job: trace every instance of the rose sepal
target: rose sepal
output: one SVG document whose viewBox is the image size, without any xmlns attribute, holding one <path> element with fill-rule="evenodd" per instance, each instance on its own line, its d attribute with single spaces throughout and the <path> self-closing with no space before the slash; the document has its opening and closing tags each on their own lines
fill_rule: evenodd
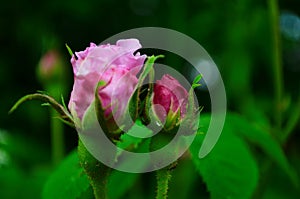
<svg viewBox="0 0 300 199">
<path fill-rule="evenodd" d="M 188 103 L 186 108 L 187 110 L 186 116 L 183 118 L 181 123 L 182 123 L 184 129 L 193 129 L 189 132 L 186 132 L 186 135 L 190 135 L 197 132 L 198 126 L 200 119 L 200 112 L 202 111 L 203 107 L 196 107 L 195 104 L 196 104 L 195 101 L 194 89 L 202 85 L 198 83 L 201 80 L 202 76 L 201 74 L 200 74 L 196 76 L 193 82 L 192 86 L 189 91 L 188 96 Z"/>
<path fill-rule="evenodd" d="M 36 100 L 43 102 L 42 106 L 51 106 L 59 115 L 58 119 L 59 119 L 65 123 L 72 127 L 76 127 L 75 126 L 74 120 L 71 114 L 66 107 L 62 98 L 62 101 L 63 105 L 62 105 L 59 103 L 52 97 L 44 93 L 40 92 L 40 93 L 29 94 L 24 96 L 17 101 L 9 111 L 9 114 L 13 113 L 20 105 L 27 101 Z"/>
<path fill-rule="evenodd" d="M 142 90 L 146 87 L 142 87 L 143 84 L 147 76 L 149 76 L 149 82 L 151 82 L 154 78 L 154 71 L 153 69 L 154 63 L 158 58 L 162 58 L 165 56 L 161 55 L 155 56 L 153 55 L 149 57 L 148 56 L 144 66 L 142 73 L 140 74 L 138 82 L 131 97 L 129 101 L 128 107 L 130 115 L 134 121 L 140 116 L 143 115 L 146 117 L 142 117 L 145 123 L 151 122 L 149 120 L 150 116 L 147 114 L 150 106 L 151 106 L 151 102 L 150 98 L 152 94 L 153 89 L 153 85 L 150 83 L 146 90 Z M 145 99 L 140 99 L 140 97 L 143 92 L 146 92 L 146 96 Z"/>
<path fill-rule="evenodd" d="M 105 117 L 105 110 L 114 104 L 107 105 L 109 106 L 107 107 L 103 107 L 101 101 L 100 96 L 99 98 L 98 90 L 104 88 L 106 84 L 105 82 L 101 81 L 100 81 L 97 86 L 96 88 L 95 95 L 95 106 L 97 118 L 100 125 L 104 132 L 108 137 L 111 141 L 117 141 L 119 140 L 121 135 L 124 132 L 120 129 L 122 129 L 122 126 L 118 126 L 113 116 L 114 112 L 117 107 L 113 110 L 112 111 L 109 115 Z"/>
</svg>

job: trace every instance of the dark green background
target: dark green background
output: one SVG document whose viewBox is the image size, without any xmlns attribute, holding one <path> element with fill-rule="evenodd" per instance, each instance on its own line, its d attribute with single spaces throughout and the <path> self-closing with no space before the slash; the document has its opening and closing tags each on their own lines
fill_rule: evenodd
<svg viewBox="0 0 300 199">
<path fill-rule="evenodd" d="M 69 61 L 70 57 L 65 47 L 65 42 L 75 51 L 83 50 L 91 42 L 99 43 L 114 34 L 133 28 L 149 26 L 155 26 L 169 28 L 182 32 L 196 40 L 207 50 L 218 66 L 224 81 L 228 100 L 229 109 L 253 118 L 255 109 L 260 109 L 273 122 L 274 96 L 274 88 L 272 66 L 272 34 L 266 1 L 254 0 L 207 0 L 201 1 L 191 0 L 187 1 L 181 0 L 135 0 L 125 1 L 93 0 L 89 1 L 77 0 L 26 1 L 15 0 L 7 2 L 1 2 L 0 11 L 0 127 L 13 137 L 12 149 L 17 157 L 11 157 L 13 167 L 19 169 L 25 179 L 29 181 L 26 189 L 28 193 L 24 193 L 24 197 L 38 197 L 41 186 L 47 171 L 39 173 L 37 180 L 31 175 L 34 169 L 44 167 L 51 161 L 50 150 L 49 113 L 47 108 L 41 107 L 37 101 L 24 104 L 12 115 L 7 114 L 10 108 L 18 98 L 43 89 L 36 76 L 36 68 L 41 56 L 50 49 L 54 48 L 60 51 L 67 66 L 65 83 L 67 90 L 64 94 L 67 103 L 72 86 L 72 69 Z M 299 62 L 300 50 L 300 42 L 283 36 L 282 41 L 283 57 L 284 95 L 293 102 L 299 94 L 300 60 Z M 285 146 L 287 155 L 293 153 L 299 164 L 299 125 Z M 300 1 L 279 1 L 280 12 L 288 11 L 300 16 Z M 77 145 L 77 134 L 70 128 L 65 126 L 66 132 L 65 137 L 68 152 Z M 11 183 L 16 184 L 19 176 L 11 170 L 12 174 L 1 175 L 0 184 L 5 184 L 9 187 L 8 178 L 17 178 Z M 199 99 L 202 104 L 209 106 L 208 92 L 199 91 Z M 184 70 L 180 62 L 170 61 L 178 71 Z M 287 109 L 285 116 L 294 111 L 300 111 Z M 3 191 L 9 197 L 12 190 Z M 0 198 L 2 190 L 0 185 Z M 0 162 L 0 174 L 2 167 Z"/>
</svg>

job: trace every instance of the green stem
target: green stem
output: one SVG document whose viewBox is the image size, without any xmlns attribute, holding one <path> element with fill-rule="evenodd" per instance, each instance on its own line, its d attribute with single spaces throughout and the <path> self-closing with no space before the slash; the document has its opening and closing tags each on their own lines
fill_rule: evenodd
<svg viewBox="0 0 300 199">
<path fill-rule="evenodd" d="M 56 119 L 58 118 L 58 115 L 55 110 L 51 109 L 51 129 L 52 155 L 52 161 L 54 165 L 56 165 L 63 159 L 64 155 L 64 141 L 63 124 L 60 120 Z"/>
<path fill-rule="evenodd" d="M 294 110 L 292 114 L 290 116 L 287 123 L 285 128 L 283 132 L 281 141 L 284 142 L 286 141 L 290 134 L 291 134 L 298 123 L 298 122 L 300 119 L 300 94 L 297 101 L 297 102 L 294 108 L 292 109 Z"/>
<path fill-rule="evenodd" d="M 175 161 L 168 166 L 164 168 L 160 169 L 156 171 L 157 185 L 156 195 L 156 199 L 166 199 L 168 195 L 168 188 L 171 177 L 171 172 L 173 169 L 177 165 L 177 161 Z M 162 147 L 163 147 L 173 139 L 173 137 L 165 132 L 161 133 L 161 132 L 153 137 L 152 138 L 150 144 L 150 151 L 154 151 L 158 150 Z M 172 156 L 176 154 L 168 154 L 171 156 Z M 174 150 L 174 153 L 176 153 L 176 150 Z"/>
<path fill-rule="evenodd" d="M 273 65 L 274 79 L 275 101 L 275 116 L 276 124 L 278 132 L 280 132 L 282 123 L 282 102 L 283 88 L 282 65 L 281 46 L 280 41 L 279 20 L 279 15 L 278 4 L 277 0 L 268 0 L 269 11 L 271 24 L 272 32 L 272 39 L 273 47 L 272 45 Z"/>
<path fill-rule="evenodd" d="M 167 167 L 156 171 L 157 185 L 157 192 L 156 199 L 166 199 L 168 195 L 168 188 L 171 177 L 171 171 L 170 167 Z"/>
<path fill-rule="evenodd" d="M 109 175 L 112 169 L 108 167 L 97 160 L 89 153 L 81 141 L 79 139 L 78 148 L 78 155 L 80 163 L 88 177 L 91 185 L 93 189 L 95 198 L 98 199 L 106 199 L 108 198 L 107 193 L 107 184 Z"/>
<path fill-rule="evenodd" d="M 268 7 L 271 26 L 272 47 L 271 47 L 273 74 L 274 78 L 273 81 L 275 96 L 275 110 L 274 110 L 276 129 L 275 134 L 279 139 L 283 136 L 278 134 L 281 133 L 282 123 L 282 109 L 283 87 L 283 77 L 281 49 L 280 39 L 279 22 L 279 15 L 278 4 L 277 0 L 268 0 Z M 258 186 L 256 191 L 253 195 L 253 198 L 262 198 L 265 188 L 267 185 L 267 181 L 270 174 L 270 170 L 272 163 L 268 158 L 262 162 L 261 166 L 262 174 L 260 182 L 260 186 Z"/>
</svg>

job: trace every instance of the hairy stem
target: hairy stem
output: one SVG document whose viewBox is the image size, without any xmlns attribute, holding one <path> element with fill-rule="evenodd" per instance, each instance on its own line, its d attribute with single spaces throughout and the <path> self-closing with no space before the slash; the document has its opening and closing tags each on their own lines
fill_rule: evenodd
<svg viewBox="0 0 300 199">
<path fill-rule="evenodd" d="M 156 199 L 165 199 L 168 197 L 169 181 L 170 183 L 172 169 L 171 168 L 178 163 L 174 163 L 169 166 L 162 169 L 156 171 L 157 184 L 157 188 Z"/>
<path fill-rule="evenodd" d="M 78 153 L 80 164 L 83 168 L 89 179 L 91 185 L 93 189 L 94 195 L 96 199 L 107 199 L 107 184 L 109 175 L 112 169 L 108 167 L 97 160 L 89 153 L 81 141 L 79 139 L 78 149 Z"/>
</svg>

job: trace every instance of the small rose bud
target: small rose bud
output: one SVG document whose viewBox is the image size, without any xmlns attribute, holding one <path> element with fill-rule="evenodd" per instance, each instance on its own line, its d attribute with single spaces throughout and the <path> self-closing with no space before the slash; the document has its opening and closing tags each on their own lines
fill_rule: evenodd
<svg viewBox="0 0 300 199">
<path fill-rule="evenodd" d="M 161 80 L 156 81 L 155 85 L 154 86 L 154 91 L 153 104 L 156 105 L 161 105 L 159 106 L 154 106 L 154 111 L 162 123 L 164 123 L 170 119 L 173 120 L 179 120 L 184 118 L 186 114 L 187 110 L 186 108 L 188 101 L 188 93 L 186 90 L 176 79 L 169 75 L 164 75 Z"/>
<path fill-rule="evenodd" d="M 38 71 L 37 71 L 39 79 L 43 82 L 55 79 L 57 76 L 61 76 L 61 74 L 63 71 L 63 63 L 61 57 L 57 51 L 55 50 L 51 50 L 44 54 L 39 62 L 38 67 Z"/>
<path fill-rule="evenodd" d="M 37 76 L 40 82 L 46 91 L 47 92 L 57 100 L 60 99 L 62 94 L 64 94 L 67 89 L 67 85 L 68 77 L 69 77 L 66 72 L 66 65 L 63 60 L 61 56 L 57 50 L 52 49 L 45 53 L 40 60 L 37 69 Z"/>
</svg>

